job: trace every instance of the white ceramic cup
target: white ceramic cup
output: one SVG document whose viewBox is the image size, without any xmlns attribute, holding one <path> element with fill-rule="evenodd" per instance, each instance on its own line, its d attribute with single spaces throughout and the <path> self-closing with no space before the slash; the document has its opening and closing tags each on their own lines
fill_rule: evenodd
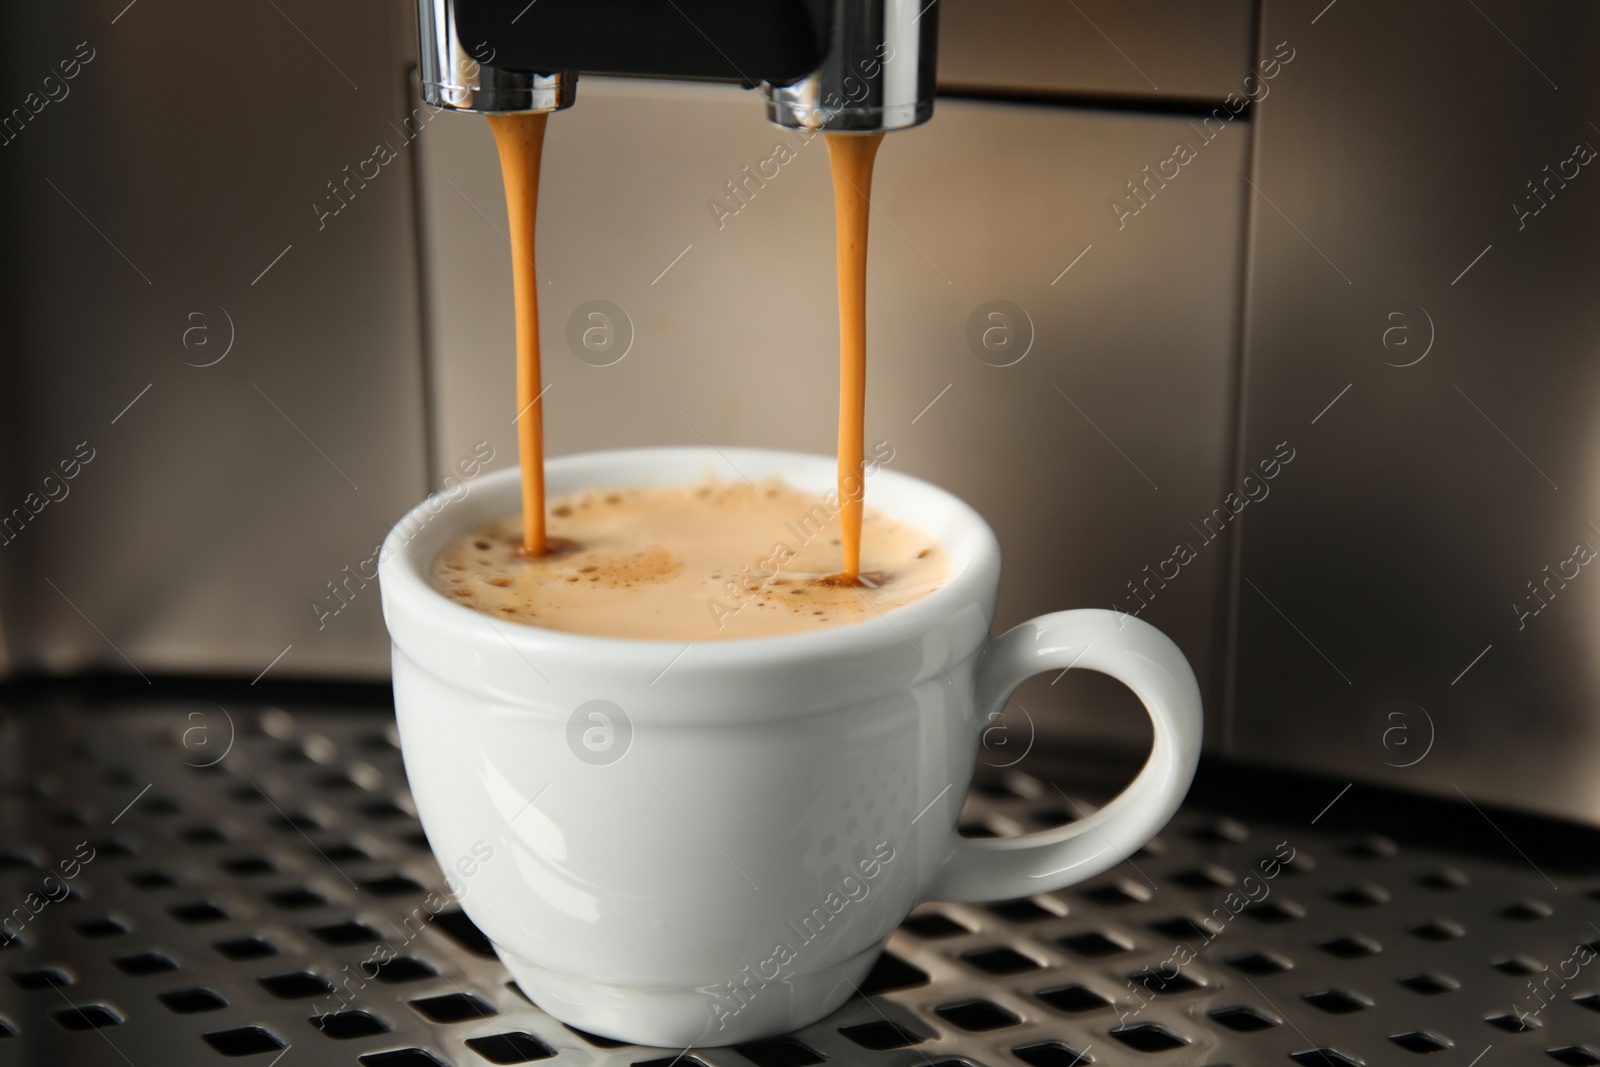
<svg viewBox="0 0 1600 1067">
<path fill-rule="evenodd" d="M 430 571 L 443 546 L 466 531 L 517 511 L 518 472 L 504 470 L 423 502 L 400 522 L 384 544 L 379 569 L 404 761 L 425 832 L 464 906 L 526 993 L 556 1019 L 609 1038 L 668 1047 L 729 1044 L 790 1031 L 824 1016 L 853 994 L 890 934 L 920 900 L 1004 900 L 1058 889 L 1109 869 L 1152 837 L 1177 809 L 1197 766 L 1202 709 L 1195 677 L 1177 646 L 1144 621 L 1097 608 L 1050 613 L 991 637 L 1001 560 L 993 531 L 967 504 L 933 485 L 883 468 L 868 478 L 868 503 L 939 538 L 952 560 L 948 583 L 925 599 L 858 623 L 793 635 L 689 644 L 561 633 L 490 617 L 435 591 Z M 1154 723 L 1153 752 L 1136 780 L 1092 817 L 1045 831 L 998 839 L 963 839 L 954 829 L 984 731 L 1028 676 L 1071 667 L 1097 670 L 1119 679 L 1139 696 Z M 776 477 L 819 496 L 835 484 L 834 458 L 747 449 L 655 448 L 566 456 L 547 463 L 548 491 Z"/>
</svg>

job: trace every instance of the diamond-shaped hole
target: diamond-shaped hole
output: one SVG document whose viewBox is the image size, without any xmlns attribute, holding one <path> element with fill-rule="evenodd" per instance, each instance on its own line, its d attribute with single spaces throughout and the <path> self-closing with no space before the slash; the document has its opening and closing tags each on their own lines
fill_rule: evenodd
<svg viewBox="0 0 1600 1067">
<path fill-rule="evenodd" d="M 1146 902 L 1151 899 L 1152 894 L 1147 886 L 1125 879 L 1115 881 L 1090 887 L 1081 891 L 1083 896 L 1103 906 L 1118 906 Z"/>
<path fill-rule="evenodd" d="M 403 956 L 375 964 L 376 977 L 382 982 L 394 984 L 417 980 L 436 975 L 437 971 L 432 965 L 423 960 L 408 956 Z"/>
<path fill-rule="evenodd" d="M 453 992 L 409 1001 L 410 1006 L 431 1020 L 440 1023 L 453 1023 L 478 1018 L 488 1018 L 498 1014 L 494 1007 L 475 995 L 457 992 Z"/>
<path fill-rule="evenodd" d="M 1166 967 L 1151 967 L 1134 973 L 1128 976 L 1128 980 L 1143 986 L 1149 992 L 1168 995 L 1189 992 L 1200 988 L 1204 985 L 1176 967 L 1170 968 L 1171 974 Z"/>
<path fill-rule="evenodd" d="M 203 900 L 183 903 L 168 908 L 169 913 L 180 922 L 187 924 L 201 924 L 221 921 L 229 918 L 229 912 L 221 905 L 212 901 Z"/>
<path fill-rule="evenodd" d="M 465 1044 L 481 1057 L 491 1063 L 498 1065 L 521 1064 L 554 1057 L 557 1052 L 534 1035 L 524 1032 L 509 1032 L 501 1034 L 468 1039 Z"/>
<path fill-rule="evenodd" d="M 1057 913 L 1042 906 L 1033 899 L 1024 898 L 1022 899 L 1000 902 L 988 905 L 988 910 L 1011 922 L 1018 923 L 1027 923 L 1057 917 Z"/>
<path fill-rule="evenodd" d="M 703 1060 L 692 1056 L 684 1056 L 680 1059 L 675 1056 L 670 1056 L 632 1063 L 631 1067 L 707 1067 Z M 616 1047 L 622 1047 L 619 1043 Z"/>
<path fill-rule="evenodd" d="M 1253 1033 L 1273 1028 L 1281 1024 L 1282 1020 L 1250 1006 L 1233 1006 L 1214 1010 L 1209 1013 L 1209 1017 L 1221 1025 L 1231 1030 L 1244 1033 Z"/>
<path fill-rule="evenodd" d="M 907 917 L 901 927 L 924 939 L 934 939 L 970 933 L 970 929 L 940 911 L 929 911 Z"/>
<path fill-rule="evenodd" d="M 362 889 L 376 896 L 387 898 L 422 892 L 424 887 L 413 879 L 400 873 L 360 882 Z"/>
<path fill-rule="evenodd" d="M 1119 936 L 1097 931 L 1090 931 L 1058 938 L 1058 943 L 1078 956 L 1093 959 L 1115 955 L 1131 951 L 1133 945 Z"/>
<path fill-rule="evenodd" d="M 1348 907 L 1359 908 L 1372 907 L 1387 903 L 1391 898 L 1390 892 L 1382 886 L 1367 882 L 1361 882 L 1343 888 L 1329 894 L 1331 900 Z"/>
<path fill-rule="evenodd" d="M 917 1044 L 925 1040 L 925 1036 L 893 1022 L 885 1021 L 874 1021 L 863 1024 L 841 1028 L 839 1032 L 854 1043 L 872 1051 L 883 1051 Z"/>
<path fill-rule="evenodd" d="M 1039 991 L 1034 994 L 1038 999 L 1059 1011 L 1075 1014 L 1110 1007 L 1111 1001 L 1097 993 L 1081 985 L 1073 984 Z"/>
<path fill-rule="evenodd" d="M 1200 866 L 1179 871 L 1170 876 L 1171 881 L 1183 887 L 1202 891 L 1217 888 L 1229 888 L 1235 883 L 1235 877 L 1232 872 L 1214 863 L 1205 863 Z"/>
<path fill-rule="evenodd" d="M 123 1016 L 110 1006 L 103 1004 L 86 1004 L 57 1009 L 50 1013 L 51 1018 L 68 1031 L 82 1031 L 119 1025 L 125 1021 Z"/>
<path fill-rule="evenodd" d="M 181 839 L 187 843 L 195 845 L 212 845 L 224 843 L 232 839 L 232 834 L 229 828 L 219 824 L 202 824 L 185 829 L 180 835 Z"/>
<path fill-rule="evenodd" d="M 35 991 L 53 988 L 59 989 L 69 987 L 75 984 L 75 978 L 69 971 L 59 967 L 42 967 L 12 972 L 13 981 L 23 990 Z"/>
<path fill-rule="evenodd" d="M 1000 830 L 986 822 L 970 821 L 964 821 L 958 825 L 958 832 L 960 836 L 971 839 L 984 838 L 996 838 L 1002 836 Z"/>
<path fill-rule="evenodd" d="M 1423 1054 L 1444 1051 L 1454 1046 L 1448 1038 L 1424 1030 L 1413 1030 L 1407 1032 L 1391 1035 L 1390 1040 L 1398 1046 L 1414 1053 Z"/>
<path fill-rule="evenodd" d="M 1258 922 L 1278 924 L 1298 920 L 1304 918 L 1306 911 L 1304 907 L 1292 901 L 1274 898 L 1247 906 L 1242 913 Z"/>
<path fill-rule="evenodd" d="M 993 947 L 989 948 L 973 950 L 962 954 L 962 959 L 970 965 L 985 973 L 998 976 L 1014 975 L 1041 968 L 1041 964 L 1029 957 L 1007 947 Z"/>
<path fill-rule="evenodd" d="M 134 855 L 137 851 L 135 844 L 126 838 L 111 838 L 90 842 L 93 857 L 97 859 L 102 858 L 118 858 Z"/>
<path fill-rule="evenodd" d="M 1335 1049 L 1325 1047 L 1290 1053 L 1289 1058 L 1303 1067 L 1364 1067 L 1363 1061 Z"/>
<path fill-rule="evenodd" d="M 1150 839 L 1132 854 L 1137 856 L 1153 858 L 1164 856 L 1169 852 L 1170 848 L 1167 842 L 1158 836 Z"/>
<path fill-rule="evenodd" d="M 203 1039 L 221 1054 L 230 1057 L 239 1057 L 283 1049 L 286 1043 L 272 1032 L 260 1026 L 255 1025 L 207 1032 L 202 1035 Z"/>
<path fill-rule="evenodd" d="M 276 891 L 266 894 L 266 899 L 275 906 L 284 910 L 301 910 L 325 905 L 329 903 L 328 898 L 309 887 L 297 886 Z"/>
<path fill-rule="evenodd" d="M 1331 1014 L 1348 1014 L 1368 1009 L 1372 1006 L 1372 1002 L 1366 998 L 1347 990 L 1334 988 L 1303 994 L 1304 1000 L 1318 1009 Z"/>
<path fill-rule="evenodd" d="M 1573 1002 L 1578 1005 L 1600 1013 L 1600 993 L 1589 993 L 1574 997 Z"/>
<path fill-rule="evenodd" d="M 1399 984 L 1415 992 L 1425 995 L 1437 995 L 1453 991 L 1460 988 L 1460 983 L 1451 977 L 1431 972 L 1426 972 L 1400 979 Z"/>
<path fill-rule="evenodd" d="M 86 827 L 91 825 L 93 812 L 86 808 L 68 808 L 57 813 L 53 820 L 56 825 L 65 826 L 77 826 Z"/>
<path fill-rule="evenodd" d="M 1135 1050 L 1152 1053 L 1170 1050 L 1189 1044 L 1188 1040 L 1162 1025 L 1154 1023 L 1142 1023 L 1131 1026 L 1119 1027 L 1110 1031 L 1110 1036 Z"/>
<path fill-rule="evenodd" d="M 961 1029 L 974 1032 L 981 1032 L 1003 1028 L 1017 1024 L 1021 1020 L 1015 1014 L 991 1002 L 984 1000 L 971 1000 L 935 1008 L 937 1014 Z"/>
<path fill-rule="evenodd" d="M 1167 937 L 1182 941 L 1197 940 L 1205 940 L 1209 936 L 1207 931 L 1198 920 L 1185 916 L 1175 916 L 1148 923 L 1149 928 Z"/>
<path fill-rule="evenodd" d="M 461 909 L 450 909 L 439 913 L 435 916 L 433 925 L 445 933 L 464 948 L 475 955 L 488 959 L 496 959 L 492 943 L 471 921 Z"/>
<path fill-rule="evenodd" d="M 104 915 L 77 922 L 74 927 L 80 935 L 89 938 L 103 938 L 123 935 L 128 933 L 132 927 L 127 921 L 117 916 Z"/>
<path fill-rule="evenodd" d="M 400 747 L 398 736 L 392 723 L 388 729 L 368 734 L 360 738 L 360 747 L 366 751 L 393 755 Z"/>
<path fill-rule="evenodd" d="M 788 1037 L 780 1037 L 735 1046 L 735 1050 L 759 1067 L 808 1067 L 823 1062 L 825 1057 L 799 1040 Z"/>
<path fill-rule="evenodd" d="M 149 869 L 131 873 L 128 878 L 129 883 L 139 889 L 150 890 L 169 888 L 179 884 L 176 878 L 170 873 L 157 869 Z"/>
<path fill-rule="evenodd" d="M 358 1063 L 363 1067 L 451 1067 L 448 1063 L 427 1050 L 415 1047 L 403 1049 L 365 1054 L 358 1057 Z M 690 1057 L 685 1057 L 681 1062 L 686 1065 L 699 1062 Z"/>
<path fill-rule="evenodd" d="M 118 956 L 112 960 L 113 965 L 125 974 L 132 976 L 142 976 L 173 971 L 178 969 L 178 963 L 165 953 L 152 950 Z"/>
<path fill-rule="evenodd" d="M 297 831 L 303 833 L 321 831 L 328 828 L 324 819 L 316 813 L 302 810 L 292 812 L 274 813 L 269 820 L 270 824 L 280 830 L 291 832 Z"/>
<path fill-rule="evenodd" d="M 43 880 L 35 884 L 34 893 L 41 898 L 46 898 L 55 903 L 63 903 L 67 901 L 75 901 L 84 899 L 84 893 L 76 886 L 69 882 L 63 883 L 59 882 L 52 886 L 50 877 L 46 876 Z"/>
<path fill-rule="evenodd" d="M 223 957 L 234 960 L 244 960 L 264 958 L 277 955 L 279 950 L 275 944 L 263 937 L 251 935 L 217 942 L 212 945 Z"/>
<path fill-rule="evenodd" d="M 229 1002 L 220 994 L 207 988 L 195 987 L 161 994 L 158 998 L 166 1007 L 178 1014 L 190 1014 L 221 1009 L 227 1007 Z"/>
<path fill-rule="evenodd" d="M 1470 884 L 1470 876 L 1454 867 L 1442 866 L 1420 876 L 1417 880 L 1420 885 L 1438 891 L 1450 891 L 1462 889 Z"/>
<path fill-rule="evenodd" d="M 310 928 L 310 933 L 326 944 L 337 946 L 345 946 L 364 943 L 376 943 L 382 940 L 382 935 L 372 927 L 357 920 L 352 919 L 342 922 L 318 926 Z"/>
<path fill-rule="evenodd" d="M 881 953 L 866 978 L 857 988 L 862 995 L 870 996 L 889 991 L 917 987 L 928 983 L 929 977 L 927 973 L 892 953 L 886 951 Z"/>
<path fill-rule="evenodd" d="M 360 809 L 368 818 L 380 821 L 392 820 L 411 817 L 411 812 L 405 808 L 391 800 L 375 802 L 364 806 Z"/>
<path fill-rule="evenodd" d="M 276 873 L 279 869 L 277 865 L 267 857 L 256 855 L 247 855 L 225 859 L 220 864 L 223 870 L 236 877 L 248 877 Z"/>
<path fill-rule="evenodd" d="M 317 777 L 316 783 L 319 788 L 330 791 L 340 791 L 357 788 L 361 784 L 347 772 L 339 771 Z"/>
<path fill-rule="evenodd" d="M 1382 951 L 1381 944 L 1365 936 L 1345 934 L 1317 942 L 1317 947 L 1339 959 L 1356 959 L 1375 955 Z"/>
<path fill-rule="evenodd" d="M 390 1032 L 391 1028 L 387 1022 L 369 1012 L 361 1010 L 346 1010 L 315 1015 L 308 1020 L 325 1035 L 338 1040 L 350 1040 Z"/>
<path fill-rule="evenodd" d="M 1575 1067 L 1593 1067 L 1600 1064 L 1600 1053 L 1585 1045 L 1570 1045 L 1548 1050 L 1547 1055 L 1558 1062 Z"/>
<path fill-rule="evenodd" d="M 1192 830 L 1189 835 L 1194 840 L 1215 844 L 1237 844 L 1246 841 L 1249 836 L 1249 829 L 1235 820 L 1224 817 L 1220 817 Z"/>
<path fill-rule="evenodd" d="M 1398 847 L 1394 841 L 1380 835 L 1371 835 L 1363 839 L 1346 845 L 1342 850 L 1345 855 L 1358 859 L 1373 860 L 1384 860 L 1392 858 L 1398 854 Z"/>
<path fill-rule="evenodd" d="M 1520 1033 L 1539 1029 L 1542 1025 L 1536 1018 L 1530 1015 L 1519 1016 L 1515 1013 L 1498 1013 L 1487 1017 L 1485 1021 L 1491 1025 L 1509 1033 Z"/>
<path fill-rule="evenodd" d="M 1496 970 L 1509 975 L 1527 977 L 1541 972 L 1546 968 L 1540 962 L 1526 956 L 1519 955 L 1508 957 L 1498 958 L 1490 964 Z"/>
<path fill-rule="evenodd" d="M 1059 1041 L 1058 1040 L 1014 1048 L 1013 1054 L 1032 1067 L 1080 1067 L 1093 1063 L 1092 1058 L 1085 1052 Z"/>
<path fill-rule="evenodd" d="M 1410 927 L 1409 932 L 1421 939 L 1434 942 L 1439 942 L 1457 939 L 1465 935 L 1465 929 L 1461 924 L 1445 918 L 1436 918 Z"/>
<path fill-rule="evenodd" d="M 318 856 L 335 863 L 366 862 L 370 861 L 374 858 L 370 851 L 353 841 L 339 842 L 317 847 Z"/>
<path fill-rule="evenodd" d="M 1225 961 L 1232 968 L 1250 976 L 1264 977 L 1286 972 L 1293 968 L 1293 963 L 1286 958 L 1267 952 L 1256 951 L 1228 957 Z"/>
<path fill-rule="evenodd" d="M 274 996 L 283 999 L 301 999 L 324 995 L 334 990 L 334 984 L 327 979 L 309 971 L 301 970 L 272 975 L 262 976 L 257 979 L 258 983 Z"/>
<path fill-rule="evenodd" d="M 1522 899 L 1511 904 L 1501 910 L 1500 914 L 1503 918 L 1519 921 L 1534 921 L 1549 918 L 1553 913 L 1553 908 L 1547 903 L 1532 899 Z"/>
</svg>

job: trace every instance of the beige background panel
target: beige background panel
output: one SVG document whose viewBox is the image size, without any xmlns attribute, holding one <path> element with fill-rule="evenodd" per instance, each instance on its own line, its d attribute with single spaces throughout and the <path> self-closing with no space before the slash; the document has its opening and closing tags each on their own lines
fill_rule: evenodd
<svg viewBox="0 0 1600 1067">
<path fill-rule="evenodd" d="M 375 583 L 352 584 L 345 607 L 326 587 L 366 559 L 391 522 L 426 491 L 426 450 L 409 149 L 391 126 L 408 107 L 405 82 L 386 30 L 393 6 L 369 1 L 307 9 L 299 23 L 334 59 L 326 62 L 271 5 L 240 9 L 186 1 L 135 6 L 112 27 L 113 11 L 36 7 L 9 12 L 8 76 L 41 74 L 85 40 L 94 51 L 61 101 L 43 110 L 6 148 L 2 183 L 10 204 L 5 359 L 0 360 L 0 486 L 7 515 L 85 441 L 96 457 L 0 553 L 0 592 L 9 652 L 18 670 L 229 673 L 251 679 L 276 659 L 275 676 L 385 677 L 389 658 Z M 400 153 L 368 182 L 352 179 L 353 199 L 320 227 L 312 205 L 333 200 L 326 184 L 359 170 L 381 140 Z M 250 92 L 196 91 L 195 86 L 253 86 Z M 317 602 L 339 612 L 318 625 Z"/>
<path fill-rule="evenodd" d="M 941 87 L 1217 99 L 1238 91 L 1252 64 L 1252 4 L 1244 0 L 1131 0 L 941 0 L 939 79 Z"/>
</svg>

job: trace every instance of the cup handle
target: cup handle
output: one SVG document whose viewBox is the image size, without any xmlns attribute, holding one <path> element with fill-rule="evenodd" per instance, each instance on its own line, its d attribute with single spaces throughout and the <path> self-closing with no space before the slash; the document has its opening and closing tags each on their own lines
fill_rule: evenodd
<svg viewBox="0 0 1600 1067">
<path fill-rule="evenodd" d="M 1201 698 L 1194 673 L 1178 647 L 1155 627 L 1131 616 L 1101 609 L 1079 609 L 1048 614 L 1019 625 L 989 642 L 981 655 L 975 674 L 975 711 L 986 724 L 1025 679 L 1046 671 L 1076 667 L 1100 671 L 1123 682 L 1141 699 L 1155 729 L 1152 750 L 1143 770 L 1124 790 L 1090 817 L 1048 830 L 1006 838 L 968 839 L 953 831 L 948 854 L 925 894 L 930 899 L 977 902 L 1008 899 L 1052 891 L 1097 875 L 1124 860 L 1157 833 L 1177 810 L 1194 776 L 1202 740 Z"/>
</svg>

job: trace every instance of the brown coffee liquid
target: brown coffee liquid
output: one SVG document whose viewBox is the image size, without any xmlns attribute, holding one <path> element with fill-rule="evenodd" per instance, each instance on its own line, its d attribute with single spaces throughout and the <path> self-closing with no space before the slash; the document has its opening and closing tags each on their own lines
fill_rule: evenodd
<svg viewBox="0 0 1600 1067">
<path fill-rule="evenodd" d="M 517 358 L 516 391 L 519 461 L 522 475 L 523 551 L 529 556 L 542 556 L 547 552 L 543 449 L 542 396 L 535 246 L 537 203 L 541 157 L 547 116 L 544 112 L 488 115 L 499 153 L 508 212 L 514 283 Z"/>
<path fill-rule="evenodd" d="M 521 552 L 522 532 L 515 518 L 488 524 L 458 537 L 440 554 L 433 572 L 434 586 L 446 596 L 493 619 L 600 636 L 693 642 L 793 634 L 866 620 L 924 598 L 947 581 L 950 559 L 939 542 L 914 524 L 864 508 L 867 542 L 859 579 L 846 585 L 836 571 L 840 541 L 839 514 L 823 500 L 774 479 L 758 484 L 713 481 L 678 486 L 598 488 L 554 496 L 549 500 L 550 553 L 534 560 Z M 564 538 L 573 547 L 556 549 Z"/>
<path fill-rule="evenodd" d="M 840 328 L 840 378 L 837 471 L 843 558 L 842 579 L 851 584 L 860 576 L 864 488 L 864 417 L 866 374 L 866 259 L 872 170 L 882 134 L 825 133 L 834 186 Z"/>
</svg>

